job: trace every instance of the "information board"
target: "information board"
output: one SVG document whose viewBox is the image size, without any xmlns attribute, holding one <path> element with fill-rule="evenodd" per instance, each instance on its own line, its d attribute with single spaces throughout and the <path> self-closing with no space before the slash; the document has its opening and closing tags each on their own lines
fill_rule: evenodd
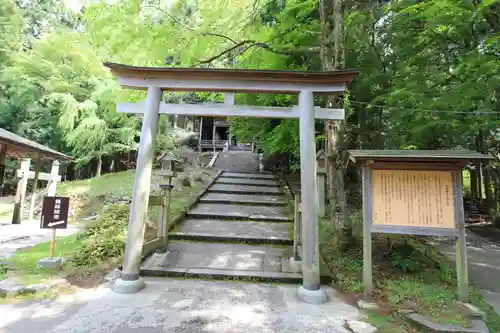
<svg viewBox="0 0 500 333">
<path fill-rule="evenodd" d="M 372 174 L 372 222 L 374 226 L 398 226 L 455 229 L 455 213 L 453 197 L 453 171 L 389 170 L 383 170 L 373 169 Z"/>
</svg>

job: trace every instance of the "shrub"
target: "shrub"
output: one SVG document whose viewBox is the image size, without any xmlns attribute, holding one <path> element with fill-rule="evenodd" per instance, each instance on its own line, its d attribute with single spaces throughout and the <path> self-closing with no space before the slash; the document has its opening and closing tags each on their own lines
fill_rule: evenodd
<svg viewBox="0 0 500 333">
<path fill-rule="evenodd" d="M 193 171 L 192 176 L 193 180 L 196 182 L 203 182 L 204 180 L 204 173 L 198 170 L 197 171 Z"/>
<path fill-rule="evenodd" d="M 100 266 L 103 262 L 120 260 L 124 252 L 125 238 L 129 212 L 129 205 L 113 205 L 104 210 L 98 219 L 89 223 L 85 231 L 81 232 L 78 236 L 79 243 L 72 256 L 68 258 L 69 263 L 77 268 L 90 268 Z"/>
<path fill-rule="evenodd" d="M 182 186 L 185 187 L 190 187 L 191 185 L 191 181 L 189 176 L 185 175 L 181 176 L 180 177 L 180 181 Z"/>
</svg>

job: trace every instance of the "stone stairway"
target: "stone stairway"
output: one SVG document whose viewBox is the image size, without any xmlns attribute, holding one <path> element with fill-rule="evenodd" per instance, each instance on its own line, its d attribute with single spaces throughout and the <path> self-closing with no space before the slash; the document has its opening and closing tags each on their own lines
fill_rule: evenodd
<svg viewBox="0 0 500 333">
<path fill-rule="evenodd" d="M 272 174 L 257 173 L 223 172 L 200 199 L 199 203 L 189 211 L 186 218 L 177 229 L 169 233 L 169 244 L 167 253 L 155 253 L 145 260 L 141 268 L 141 275 L 198 277 L 214 279 L 246 279 L 264 281 L 301 282 L 302 274 L 294 272 L 287 262 L 292 255 L 293 235 L 293 220 L 284 213 L 288 201 L 279 183 Z"/>
<path fill-rule="evenodd" d="M 214 169 L 226 170 L 230 170 L 236 172 L 251 173 L 259 171 L 259 163 L 258 154 L 254 153 L 250 151 L 224 151 L 220 152 L 214 165 Z"/>
</svg>

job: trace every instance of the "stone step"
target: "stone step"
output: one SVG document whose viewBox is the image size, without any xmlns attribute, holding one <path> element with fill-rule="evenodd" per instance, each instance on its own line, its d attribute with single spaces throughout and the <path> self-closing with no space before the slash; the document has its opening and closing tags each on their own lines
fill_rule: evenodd
<svg viewBox="0 0 500 333">
<path fill-rule="evenodd" d="M 195 218 L 226 219 L 265 221 L 287 222 L 292 220 L 291 218 L 285 215 L 285 207 L 280 206 L 248 205 L 222 204 L 199 203 L 186 214 L 190 217 Z"/>
<path fill-rule="evenodd" d="M 290 236 L 293 226 L 291 223 L 281 223 L 263 222 L 227 220 L 223 221 L 219 220 L 201 219 L 186 219 L 176 232 L 169 233 L 169 239 L 209 241 L 216 242 L 235 242 L 261 244 L 276 244 L 293 245 L 293 240 Z"/>
<path fill-rule="evenodd" d="M 258 179 L 276 179 L 276 178 L 273 174 L 269 173 L 250 173 L 230 172 L 223 172 L 222 175 L 224 177 L 237 178 Z"/>
<path fill-rule="evenodd" d="M 283 271 L 286 267 L 284 258 L 289 258 L 293 250 L 290 246 L 280 246 L 237 244 L 222 244 L 198 242 L 183 242 L 173 241 L 169 243 L 167 253 L 156 253 L 147 258 L 142 264 L 141 275 L 171 275 L 191 277 L 230 278 L 246 279 L 266 281 L 295 282 L 300 282 L 302 277 L 300 273 L 289 273 Z"/>
<path fill-rule="evenodd" d="M 270 283 L 283 283 L 298 284 L 302 283 L 302 277 L 301 273 L 275 272 L 246 271 L 242 270 L 209 269 L 199 268 L 180 268 L 158 267 L 151 268 L 141 268 L 140 272 L 141 276 L 165 276 L 189 278 L 197 278 L 213 280 L 235 280 Z"/>
<path fill-rule="evenodd" d="M 268 195 L 284 195 L 283 190 L 278 187 L 268 187 L 258 186 L 242 185 L 220 184 L 213 184 L 208 190 L 209 192 L 224 193 L 247 194 L 251 194 L 255 195 L 259 194 Z"/>
<path fill-rule="evenodd" d="M 206 233 L 192 232 L 188 233 L 178 232 L 173 232 L 169 234 L 169 239 L 173 240 L 188 241 L 200 241 L 210 243 L 230 243 L 253 244 L 287 245 L 293 245 L 293 240 L 288 238 L 274 237 L 268 237 L 245 235 L 219 235 L 212 233 Z"/>
<path fill-rule="evenodd" d="M 221 193 L 208 193 L 200 198 L 200 202 L 209 203 L 246 204 L 266 205 L 279 206 L 283 206 L 287 204 L 287 201 L 283 198 L 279 196 L 271 195 L 255 195 L 243 194 Z"/>
<path fill-rule="evenodd" d="M 257 179 L 235 178 L 230 178 L 222 176 L 223 177 L 219 177 L 216 181 L 215 184 L 228 184 L 243 185 L 260 186 L 275 187 L 279 187 L 280 185 L 276 180 L 272 179 Z"/>
</svg>

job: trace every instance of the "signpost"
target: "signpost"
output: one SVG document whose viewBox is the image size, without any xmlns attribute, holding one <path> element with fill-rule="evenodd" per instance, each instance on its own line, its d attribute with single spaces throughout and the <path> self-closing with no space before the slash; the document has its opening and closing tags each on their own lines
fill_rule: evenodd
<svg viewBox="0 0 500 333">
<path fill-rule="evenodd" d="M 67 197 L 46 196 L 43 201 L 40 228 L 45 229 L 52 229 L 52 237 L 50 249 L 50 258 L 53 258 L 54 256 L 56 233 L 56 229 L 66 229 L 67 225 L 69 208 L 69 198 Z"/>
<path fill-rule="evenodd" d="M 349 152 L 351 160 L 362 165 L 363 197 L 363 279 L 365 298 L 370 299 L 373 291 L 372 272 L 372 233 L 386 233 L 452 237 L 456 238 L 456 253 L 458 285 L 458 296 L 461 301 L 468 301 L 468 283 L 467 260 L 463 204 L 461 171 L 464 166 L 472 161 L 491 158 L 489 156 L 474 152 L 395 150 L 354 150 Z"/>
</svg>

